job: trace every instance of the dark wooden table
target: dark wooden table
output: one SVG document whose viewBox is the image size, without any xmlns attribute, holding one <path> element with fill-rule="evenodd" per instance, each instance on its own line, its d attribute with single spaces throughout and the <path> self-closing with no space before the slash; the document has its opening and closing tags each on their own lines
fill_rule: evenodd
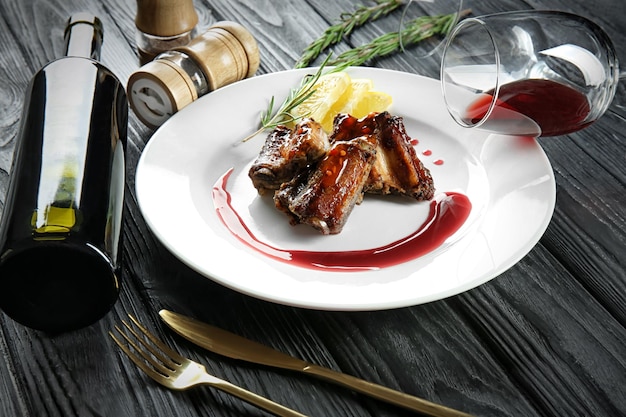
<svg viewBox="0 0 626 417">
<path fill-rule="evenodd" d="M 480 416 L 624 416 L 626 412 L 626 92 L 622 85 L 609 111 L 596 123 L 585 130 L 565 136 L 539 140 L 553 165 L 557 186 L 557 205 L 549 228 L 535 248 L 517 264 L 488 283 L 465 293 L 424 305 L 374 312 L 333 312 L 291 307 L 263 301 L 232 291 L 196 273 L 172 256 L 149 230 L 139 210 L 135 196 L 134 171 L 141 152 L 153 133 L 131 113 L 129 123 L 123 285 L 119 301 L 108 315 L 90 327 L 53 337 L 24 327 L 0 315 L 0 416 L 253 416 L 266 414 L 236 399 L 206 387 L 184 392 L 171 392 L 148 379 L 118 351 L 106 333 L 130 311 L 182 353 L 205 363 L 215 374 L 312 416 L 408 416 L 408 412 L 311 378 L 228 360 L 202 350 L 170 333 L 158 320 L 157 310 L 169 307 L 320 364 Z M 0 196 L 5 194 L 26 85 L 34 72 L 63 53 L 62 31 L 69 14 L 85 10 L 100 16 L 106 29 L 102 61 L 125 82 L 138 67 L 134 36 L 135 1 L 127 0 L 92 2 L 78 0 L 0 0 Z M 258 75 L 292 68 L 304 47 L 357 3 L 346 0 L 331 2 L 319 0 L 257 1 L 197 0 L 196 5 L 203 28 L 218 20 L 234 20 L 248 27 L 261 45 L 261 64 Z M 626 61 L 625 20 L 621 1 L 506 0 L 469 3 L 475 15 L 507 10 L 552 8 L 582 14 L 601 24 L 612 38 L 621 61 Z M 438 76 L 438 56 L 418 60 L 407 53 L 373 61 L 367 65 Z M 361 29 L 336 50 L 346 50 L 398 25 L 398 13 L 380 22 Z"/>
</svg>

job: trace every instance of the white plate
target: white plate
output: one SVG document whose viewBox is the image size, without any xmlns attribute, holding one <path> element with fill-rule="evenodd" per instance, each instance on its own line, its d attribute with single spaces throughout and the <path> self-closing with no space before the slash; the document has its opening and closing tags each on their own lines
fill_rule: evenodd
<svg viewBox="0 0 626 417">
<path fill-rule="evenodd" d="M 262 146 L 266 133 L 244 143 L 240 140 L 252 132 L 272 95 L 280 103 L 290 88 L 295 87 L 310 69 L 294 70 L 260 76 L 230 85 L 201 98 L 176 114 L 157 130 L 145 148 L 137 167 L 136 188 L 139 206 L 149 226 L 164 245 L 183 262 L 209 278 L 248 295 L 283 304 L 325 310 L 377 310 L 415 305 L 458 294 L 492 279 L 513 265 L 529 252 L 543 234 L 551 218 L 555 202 L 555 183 L 552 169 L 544 152 L 534 139 L 499 136 L 457 126 L 445 111 L 438 81 L 406 73 L 372 68 L 353 68 L 348 71 L 352 78 L 372 78 L 375 88 L 390 93 L 395 100 L 389 112 L 403 117 L 408 134 L 420 142 L 415 146 L 420 158 L 431 171 L 438 192 L 460 192 L 470 198 L 472 209 L 466 223 L 441 246 L 429 254 L 398 265 L 371 271 L 349 272 L 309 269 L 271 259 L 240 242 L 218 218 L 212 197 L 213 186 L 229 169 L 233 169 L 227 188 L 232 196 L 232 204 L 256 237 L 274 247 L 312 251 L 335 251 L 373 248 L 388 244 L 414 231 L 425 220 L 429 203 L 414 203 L 399 199 L 369 198 L 355 208 L 342 233 L 325 237 L 306 225 L 290 226 L 285 214 L 273 209 L 271 198 L 259 197 L 247 176 L 247 170 Z M 429 157 L 422 154 L 427 150 L 433 152 Z"/>
</svg>

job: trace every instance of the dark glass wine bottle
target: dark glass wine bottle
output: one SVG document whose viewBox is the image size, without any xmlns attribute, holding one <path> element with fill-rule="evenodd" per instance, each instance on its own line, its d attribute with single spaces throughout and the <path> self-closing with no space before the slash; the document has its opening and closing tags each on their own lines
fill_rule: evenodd
<svg viewBox="0 0 626 417">
<path fill-rule="evenodd" d="M 13 319 L 29 327 L 55 333 L 77 329 L 93 323 L 107 313 L 118 298 L 121 266 L 121 235 L 125 174 L 125 153 L 128 111 L 126 93 L 118 78 L 98 61 L 103 37 L 101 22 L 96 16 L 80 13 L 70 17 L 65 32 L 66 53 L 64 57 L 49 63 L 34 75 L 27 90 L 20 128 L 16 141 L 9 187 L 0 225 L 0 308 Z"/>
</svg>

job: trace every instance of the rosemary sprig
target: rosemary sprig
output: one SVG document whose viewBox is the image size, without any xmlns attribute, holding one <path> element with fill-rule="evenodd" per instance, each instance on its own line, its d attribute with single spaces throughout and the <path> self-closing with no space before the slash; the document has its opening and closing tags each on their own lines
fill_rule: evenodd
<svg viewBox="0 0 626 417">
<path fill-rule="evenodd" d="M 404 2 L 401 0 L 377 0 L 375 6 L 360 6 L 352 13 L 342 13 L 340 16 L 340 22 L 327 28 L 321 36 L 306 47 L 294 68 L 303 68 L 308 66 L 312 62 L 325 50 L 330 46 L 339 42 L 345 37 L 352 33 L 355 28 L 361 26 L 369 21 L 373 21 L 383 16 L 388 14 L 399 7 Z"/>
<path fill-rule="evenodd" d="M 314 74 L 309 74 L 304 76 L 299 86 L 290 90 L 287 96 L 278 109 L 274 111 L 275 103 L 275 96 L 271 98 L 267 108 L 261 115 L 260 125 L 259 129 L 243 139 L 244 142 L 254 137 L 266 129 L 272 129 L 281 124 L 293 123 L 307 115 L 295 117 L 292 112 L 295 108 L 310 97 L 315 91 L 314 86 L 321 76 L 328 74 L 345 70 L 349 66 L 342 64 L 326 70 L 326 68 L 331 56 L 330 54 L 323 62 Z"/>
<path fill-rule="evenodd" d="M 447 35 L 459 18 L 458 12 L 450 14 L 434 16 L 422 16 L 407 23 L 404 29 L 398 32 L 390 32 L 379 37 L 366 44 L 346 51 L 339 55 L 333 60 L 329 61 L 327 65 L 341 65 L 356 66 L 361 65 L 374 58 L 385 56 L 398 51 L 402 50 L 403 46 L 419 43 L 421 41 L 435 35 Z M 470 10 L 461 11 L 461 16 L 468 14 Z"/>
</svg>

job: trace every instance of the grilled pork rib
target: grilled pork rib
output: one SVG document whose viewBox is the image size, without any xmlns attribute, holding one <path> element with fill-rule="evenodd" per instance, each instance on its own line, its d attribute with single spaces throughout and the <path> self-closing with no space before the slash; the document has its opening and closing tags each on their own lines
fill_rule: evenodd
<svg viewBox="0 0 626 417">
<path fill-rule="evenodd" d="M 289 181 L 309 164 L 318 160 L 324 156 L 329 147 L 328 137 L 320 125 L 312 119 L 308 118 L 299 122 L 293 130 L 283 126 L 276 127 L 268 136 L 261 151 L 249 170 L 249 175 L 256 189 L 262 194 L 269 190 L 276 190 L 285 182 Z"/>
<path fill-rule="evenodd" d="M 342 230 L 354 206 L 362 201 L 364 192 L 380 194 L 400 194 L 419 200 L 432 199 L 434 192 L 433 180 L 429 171 L 418 158 L 404 127 L 402 118 L 384 112 L 371 114 L 359 119 L 347 114 L 340 114 L 335 117 L 333 131 L 328 137 L 319 124 L 311 119 L 306 119 L 297 124 L 293 131 L 284 126 L 277 127 L 269 134 L 261 151 L 249 170 L 249 176 L 260 194 L 272 190 L 276 207 L 289 215 L 292 224 L 308 224 L 325 234 L 337 234 Z"/>
<path fill-rule="evenodd" d="M 341 141 L 353 135 L 370 134 L 377 138 L 377 147 L 376 158 L 365 187 L 365 192 L 379 194 L 397 194 L 412 197 L 419 201 L 431 199 L 434 194 L 434 183 L 429 170 L 423 166 L 417 155 L 403 124 L 402 118 L 390 115 L 387 111 L 358 119 L 350 115 L 344 114 L 339 115 L 335 118 L 333 131 L 330 138 L 331 142 Z"/>
<path fill-rule="evenodd" d="M 363 136 L 349 140 L 336 142 L 327 153 L 325 157 L 316 164 L 303 171 L 291 181 L 282 185 L 280 189 L 274 194 L 274 201 L 277 208 L 290 215 L 292 224 L 304 223 L 312 226 L 324 234 L 336 234 L 341 231 L 354 206 L 362 201 L 363 189 L 369 175 L 375 156 L 375 138 L 371 136 Z"/>
</svg>

